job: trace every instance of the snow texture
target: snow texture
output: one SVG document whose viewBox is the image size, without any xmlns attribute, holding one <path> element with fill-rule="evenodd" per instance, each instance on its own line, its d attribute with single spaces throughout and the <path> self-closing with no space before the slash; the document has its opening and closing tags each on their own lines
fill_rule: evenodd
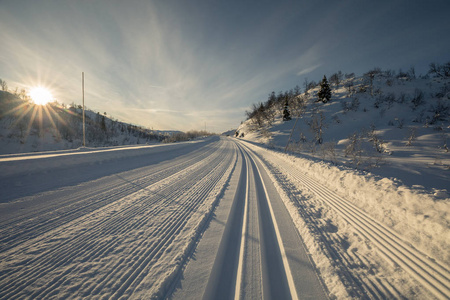
<svg viewBox="0 0 450 300">
<path fill-rule="evenodd" d="M 448 298 L 450 251 L 450 197 L 450 155 L 447 144 L 449 125 L 450 78 L 393 78 L 381 72 L 374 77 L 372 91 L 364 77 L 349 79 L 334 87 L 331 101 L 325 104 L 317 102 L 317 88 L 310 90 L 308 96 L 299 95 L 307 100 L 307 107 L 299 119 L 283 122 L 279 110 L 272 125 L 266 123 L 259 127 L 251 118 L 237 129 L 239 139 L 244 141 L 266 161 L 283 199 L 331 293 L 338 298 L 356 297 L 421 298 Z M 323 114 L 322 143 L 316 143 L 312 120 Z M 416 271 L 424 266 L 429 274 Z M 354 89 L 350 92 L 348 86 L 351 79 Z M 353 136 L 356 146 L 350 149 Z"/>
</svg>

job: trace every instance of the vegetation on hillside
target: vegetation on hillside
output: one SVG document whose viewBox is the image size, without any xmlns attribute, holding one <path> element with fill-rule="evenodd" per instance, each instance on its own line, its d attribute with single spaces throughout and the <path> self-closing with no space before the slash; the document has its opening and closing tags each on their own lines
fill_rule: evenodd
<svg viewBox="0 0 450 300">
<path fill-rule="evenodd" d="M 74 104 L 66 105 L 56 101 L 41 105 L 33 103 L 25 89 L 9 91 L 7 82 L 0 79 L 0 85 L 2 89 L 0 93 L 0 141 L 2 145 L 9 145 L 1 151 L 5 153 L 51 150 L 70 149 L 82 146 L 83 140 L 83 129 L 82 106 Z M 211 134 L 202 131 L 174 132 L 156 131 L 136 125 L 122 122 L 104 113 L 95 112 L 86 108 L 85 117 L 86 146 L 90 147 L 128 145 L 161 142 L 168 142 L 185 141 L 202 136 L 206 136 Z"/>
<path fill-rule="evenodd" d="M 357 78 L 354 73 L 344 74 L 339 71 L 328 77 L 324 76 L 320 83 L 305 81 L 302 92 L 299 86 L 285 92 L 271 92 L 266 101 L 253 104 L 250 110 L 246 112 L 247 120 L 236 132 L 235 137 L 248 137 L 248 133 L 257 134 L 266 144 L 298 152 L 308 153 L 335 162 L 338 155 L 343 156 L 345 161 L 357 167 L 376 166 L 385 155 L 390 155 L 389 145 L 394 138 L 397 142 L 401 135 L 406 146 L 410 146 L 416 142 L 419 131 L 421 135 L 439 133 L 439 150 L 448 152 L 448 145 L 450 106 L 450 62 L 442 65 L 433 63 L 426 75 L 416 76 L 414 68 L 404 72 L 374 68 Z M 291 118 L 296 119 L 291 123 L 287 123 Z M 284 127 L 282 123 L 291 124 Z M 425 131 L 428 127 L 432 132 Z"/>
</svg>

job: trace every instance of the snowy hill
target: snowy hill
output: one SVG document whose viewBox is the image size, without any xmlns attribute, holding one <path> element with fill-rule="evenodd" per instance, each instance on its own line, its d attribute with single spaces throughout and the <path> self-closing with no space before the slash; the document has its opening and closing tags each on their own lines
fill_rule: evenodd
<svg viewBox="0 0 450 300">
<path fill-rule="evenodd" d="M 331 102 L 326 103 L 318 102 L 317 94 L 319 86 L 312 87 L 305 93 L 296 95 L 291 92 L 281 93 L 275 98 L 272 94 L 266 103 L 254 106 L 258 111 L 248 112 L 252 116 L 237 129 L 238 135 L 244 139 L 312 158 L 324 160 L 337 164 L 370 172 L 374 174 L 399 180 L 408 186 L 433 190 L 450 190 L 450 155 L 448 147 L 450 105 L 450 77 L 438 76 L 416 78 L 410 74 L 401 74 L 395 77 L 392 72 L 375 69 L 358 78 L 352 74 L 344 76 L 336 83 L 331 84 L 332 92 Z M 283 110 L 287 98 L 292 120 L 283 122 Z"/>
<path fill-rule="evenodd" d="M 277 158 L 267 162 L 276 169 L 283 165 L 296 169 L 341 195 L 376 220 L 401 234 L 404 239 L 422 251 L 446 263 L 450 260 L 448 249 L 450 214 L 450 154 L 448 149 L 450 88 L 450 77 L 430 77 L 394 76 L 388 72 L 376 70 L 367 73 L 360 77 L 348 76 L 337 84 L 333 84 L 331 101 L 325 103 L 317 101 L 318 86 L 311 87 L 307 92 L 295 95 L 289 92 L 275 96 L 271 94 L 267 102 L 252 106 L 254 110 L 246 113 L 251 117 L 236 130 L 235 136 L 242 140 L 264 146 L 267 150 L 260 156 Z M 314 204 L 317 209 L 325 211 L 331 210 L 327 204 L 320 201 Z M 298 188 L 307 200 L 311 194 L 300 184 Z M 286 105 L 292 119 L 284 121 Z M 288 173 L 287 178 L 292 182 L 296 182 Z M 339 228 L 346 228 L 345 221 Z M 352 232 L 344 230 L 351 237 Z"/>
<path fill-rule="evenodd" d="M 20 97 L 6 91 L 0 91 L 0 154 L 18 153 L 42 151 L 72 149 L 82 146 L 82 107 L 74 105 L 68 106 L 54 102 L 43 106 L 34 104 L 25 96 Z M 86 145 L 90 147 L 98 147 L 139 144 L 158 143 L 173 135 L 177 131 L 161 131 L 149 129 L 119 121 L 103 113 L 86 110 L 85 114 L 86 120 Z"/>
</svg>

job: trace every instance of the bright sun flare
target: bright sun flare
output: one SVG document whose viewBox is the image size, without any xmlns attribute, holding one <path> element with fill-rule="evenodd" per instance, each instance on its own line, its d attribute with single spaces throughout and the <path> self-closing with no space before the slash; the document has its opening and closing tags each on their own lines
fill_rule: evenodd
<svg viewBox="0 0 450 300">
<path fill-rule="evenodd" d="M 32 89 L 31 90 L 29 94 L 34 103 L 40 105 L 45 105 L 53 99 L 52 95 L 48 89 L 41 87 L 36 87 Z"/>
</svg>

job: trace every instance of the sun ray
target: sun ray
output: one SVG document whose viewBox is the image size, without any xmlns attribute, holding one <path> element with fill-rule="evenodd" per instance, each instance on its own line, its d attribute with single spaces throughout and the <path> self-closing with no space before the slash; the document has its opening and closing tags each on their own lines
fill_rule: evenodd
<svg viewBox="0 0 450 300">
<path fill-rule="evenodd" d="M 45 133 L 44 130 L 43 122 L 42 105 L 38 105 L 40 106 L 37 106 L 37 110 L 38 118 L 37 116 L 38 128 L 38 135 L 41 137 L 43 137 Z"/>
<path fill-rule="evenodd" d="M 57 127 L 53 119 L 52 114 L 50 111 L 51 109 L 54 112 L 51 106 L 44 106 L 44 110 L 50 121 L 52 125 L 55 130 L 57 139 L 60 139 L 61 137 L 61 135 L 58 128 Z M 56 113 L 55 116 L 57 116 Z"/>
<path fill-rule="evenodd" d="M 33 106 L 29 105 L 23 105 L 25 106 L 21 107 L 25 109 L 18 115 L 16 119 L 11 126 L 12 127 L 16 127 L 21 120 L 33 109 Z"/>
<path fill-rule="evenodd" d="M 60 121 L 63 125 L 67 126 L 67 124 L 66 120 L 65 120 L 54 110 L 52 106 L 46 106 L 46 110 L 48 108 L 54 115 L 58 121 L 59 123 Z M 65 109 L 60 109 L 60 111 L 65 111 Z"/>
<path fill-rule="evenodd" d="M 32 115 L 28 123 L 28 125 L 25 133 L 24 140 L 25 141 L 27 140 L 29 135 L 35 118 L 37 113 L 37 108 L 38 107 L 34 106 L 33 107 Z"/>
<path fill-rule="evenodd" d="M 6 112 L 1 115 L 0 116 L 0 117 L 4 117 L 15 112 L 28 105 L 29 105 L 29 103 L 25 103 L 27 102 L 23 103 L 13 108 Z"/>
</svg>

